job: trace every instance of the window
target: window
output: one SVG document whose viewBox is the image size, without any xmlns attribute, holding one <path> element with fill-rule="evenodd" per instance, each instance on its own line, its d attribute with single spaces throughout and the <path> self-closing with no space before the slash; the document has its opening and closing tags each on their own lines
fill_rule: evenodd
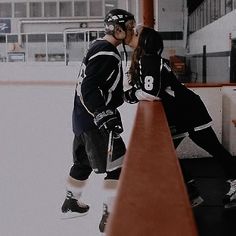
<svg viewBox="0 0 236 236">
<path fill-rule="evenodd" d="M 47 37 L 47 47 L 48 57 L 48 61 L 53 62 L 60 61 L 64 61 L 65 59 L 64 49 L 63 34 L 48 34 Z"/>
<path fill-rule="evenodd" d="M 46 55 L 46 35 L 44 34 L 29 34 L 28 37 L 28 42 L 27 47 L 28 49 L 27 54 L 28 56 L 27 61 L 31 62 L 32 61 L 45 61 L 47 60 Z"/>
<path fill-rule="evenodd" d="M 196 25 L 198 31 L 200 28 L 201 21 L 200 12 L 200 8 L 199 6 L 196 10 Z"/>
<path fill-rule="evenodd" d="M 7 42 L 10 43 L 16 43 L 18 40 L 18 36 L 16 35 L 8 35 L 7 38 Z"/>
<path fill-rule="evenodd" d="M 215 19 L 215 2 L 216 1 L 212 0 L 209 2 L 211 3 L 210 8 L 210 14 L 211 18 L 210 19 L 212 23 Z"/>
<path fill-rule="evenodd" d="M 232 0 L 226 0 L 226 14 L 232 11 Z"/>
<path fill-rule="evenodd" d="M 29 43 L 33 42 L 36 43 L 41 42 L 45 42 L 46 38 L 47 37 L 43 34 L 29 34 L 28 37 L 28 41 Z"/>
<path fill-rule="evenodd" d="M 109 11 L 113 9 L 118 8 L 118 5 L 117 0 L 105 0 L 105 14 L 109 12 Z"/>
<path fill-rule="evenodd" d="M 202 3 L 199 7 L 199 11 L 200 21 L 200 28 L 204 27 L 204 14 L 203 9 L 204 11 L 203 5 Z"/>
<path fill-rule="evenodd" d="M 31 5 L 29 5 L 30 9 L 30 17 L 42 17 L 42 3 L 40 2 L 32 2 L 28 3 Z"/>
<path fill-rule="evenodd" d="M 220 18 L 221 14 L 220 13 L 220 0 L 215 0 L 215 19 L 216 19 Z"/>
<path fill-rule="evenodd" d="M 0 18 L 3 18 L 12 17 L 12 8 L 11 3 L 0 3 Z"/>
<path fill-rule="evenodd" d="M 61 2 L 60 1 L 59 6 L 60 17 L 68 17 L 72 16 L 72 2 Z"/>
<path fill-rule="evenodd" d="M 203 2 L 203 13 L 204 17 L 203 26 L 206 26 L 207 24 L 207 2 L 205 2 L 207 1 Z"/>
<path fill-rule="evenodd" d="M 47 37 L 47 41 L 50 42 L 63 42 L 63 34 L 48 34 Z"/>
<path fill-rule="evenodd" d="M 6 36 L 4 35 L 0 35 L 0 43 L 6 43 Z"/>
<path fill-rule="evenodd" d="M 207 0 L 207 24 L 211 23 L 211 0 Z"/>
<path fill-rule="evenodd" d="M 91 0 L 90 3 L 90 16 L 103 16 L 103 9 L 102 11 L 103 7 L 102 0 Z"/>
<path fill-rule="evenodd" d="M 221 13 L 221 16 L 225 15 L 225 0 L 220 0 L 221 11 L 220 15 Z"/>
<path fill-rule="evenodd" d="M 57 15 L 57 3 L 55 2 L 44 2 L 44 17 L 56 17 Z"/>
<path fill-rule="evenodd" d="M 197 16 L 196 10 L 193 14 L 193 31 L 196 31 L 197 29 L 197 20 L 195 19 L 197 19 L 196 15 Z"/>
<path fill-rule="evenodd" d="M 74 4 L 74 15 L 77 16 L 87 16 L 87 2 L 85 1 L 75 1 Z"/>
<path fill-rule="evenodd" d="M 27 17 L 27 4 L 25 2 L 21 2 L 19 3 L 14 3 L 14 17 L 17 17 L 15 18 L 19 17 L 19 18 L 23 17 Z"/>
</svg>

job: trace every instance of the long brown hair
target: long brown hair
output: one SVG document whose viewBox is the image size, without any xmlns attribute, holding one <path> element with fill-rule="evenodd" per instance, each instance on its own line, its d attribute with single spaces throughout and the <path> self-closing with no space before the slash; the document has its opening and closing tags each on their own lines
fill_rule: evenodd
<svg viewBox="0 0 236 236">
<path fill-rule="evenodd" d="M 141 57 L 143 54 L 143 50 L 140 43 L 141 33 L 143 28 L 142 26 L 138 26 L 140 27 L 136 27 L 137 34 L 140 34 L 137 47 L 134 50 L 132 54 L 131 63 L 130 70 L 129 68 L 130 80 L 129 82 L 131 86 L 138 84 L 140 74 L 140 70 L 139 61 Z"/>
<path fill-rule="evenodd" d="M 131 60 L 131 65 L 129 70 L 130 78 L 130 85 L 138 85 L 139 88 L 140 67 L 139 63 L 141 58 L 144 54 L 147 55 L 157 55 L 161 56 L 161 54 L 163 50 L 163 41 L 161 36 L 158 31 L 157 31 L 152 28 L 151 28 L 143 26 L 137 29 L 137 33 L 139 34 L 138 44 L 134 51 L 133 52 Z"/>
</svg>

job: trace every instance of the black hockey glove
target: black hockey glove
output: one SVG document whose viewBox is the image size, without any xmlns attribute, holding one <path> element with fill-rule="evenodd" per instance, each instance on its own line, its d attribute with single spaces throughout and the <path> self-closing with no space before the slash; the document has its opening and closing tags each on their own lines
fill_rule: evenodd
<svg viewBox="0 0 236 236">
<path fill-rule="evenodd" d="M 138 102 L 139 102 L 139 101 L 136 96 L 135 93 L 137 90 L 137 89 L 133 87 L 133 88 L 130 89 L 125 91 L 124 94 L 124 101 L 127 101 L 125 102 L 133 104 Z"/>
<path fill-rule="evenodd" d="M 94 115 L 94 121 L 95 123 L 101 131 L 105 133 L 110 133 L 108 132 L 113 131 L 117 134 L 119 134 L 123 132 L 123 129 L 120 115 L 118 111 L 117 110 L 107 109 L 100 112 L 95 112 Z"/>
</svg>

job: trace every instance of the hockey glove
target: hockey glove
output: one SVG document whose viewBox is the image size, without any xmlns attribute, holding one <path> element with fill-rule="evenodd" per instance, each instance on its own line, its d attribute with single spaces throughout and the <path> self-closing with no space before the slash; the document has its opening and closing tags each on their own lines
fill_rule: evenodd
<svg viewBox="0 0 236 236">
<path fill-rule="evenodd" d="M 137 89 L 133 87 L 133 88 L 130 89 L 125 91 L 124 94 L 124 102 L 125 100 L 128 104 L 129 103 L 133 104 L 138 102 L 139 101 L 135 94 L 137 90 Z"/>
<path fill-rule="evenodd" d="M 103 133 L 110 133 L 108 132 L 113 131 L 117 134 L 119 134 L 123 132 L 123 129 L 120 115 L 118 111 L 116 110 L 109 109 L 99 112 L 95 112 L 94 115 L 94 122 Z"/>
</svg>

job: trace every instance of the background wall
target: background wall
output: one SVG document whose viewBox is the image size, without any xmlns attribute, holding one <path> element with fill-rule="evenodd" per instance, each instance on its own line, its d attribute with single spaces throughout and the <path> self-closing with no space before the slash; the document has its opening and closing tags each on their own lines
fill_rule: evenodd
<svg viewBox="0 0 236 236">
<path fill-rule="evenodd" d="M 202 49 L 203 45 L 206 45 L 207 51 L 207 53 L 216 52 L 222 52 L 231 50 L 230 36 L 230 32 L 232 34 L 236 29 L 235 21 L 236 17 L 236 10 L 235 10 L 222 17 L 208 25 L 196 32 L 191 34 L 189 37 L 189 54 L 197 54 L 202 53 Z"/>
<path fill-rule="evenodd" d="M 231 42 L 231 38 L 235 38 L 236 27 L 235 23 L 236 15 L 236 10 L 235 10 L 222 17 L 201 29 L 189 35 L 187 52 L 186 56 L 190 61 L 190 67 L 192 72 L 198 72 L 198 82 L 202 82 L 202 62 L 203 46 L 206 45 L 207 69 L 207 82 L 209 83 L 213 82 L 226 83 L 230 81 L 230 60 Z"/>
<path fill-rule="evenodd" d="M 224 88 L 223 86 L 223 124 L 222 141 L 224 146 L 235 156 L 236 156 L 236 128 L 232 122 L 233 118 L 235 121 L 236 117 L 236 88 L 231 86 L 229 87 L 225 86 Z"/>
</svg>

